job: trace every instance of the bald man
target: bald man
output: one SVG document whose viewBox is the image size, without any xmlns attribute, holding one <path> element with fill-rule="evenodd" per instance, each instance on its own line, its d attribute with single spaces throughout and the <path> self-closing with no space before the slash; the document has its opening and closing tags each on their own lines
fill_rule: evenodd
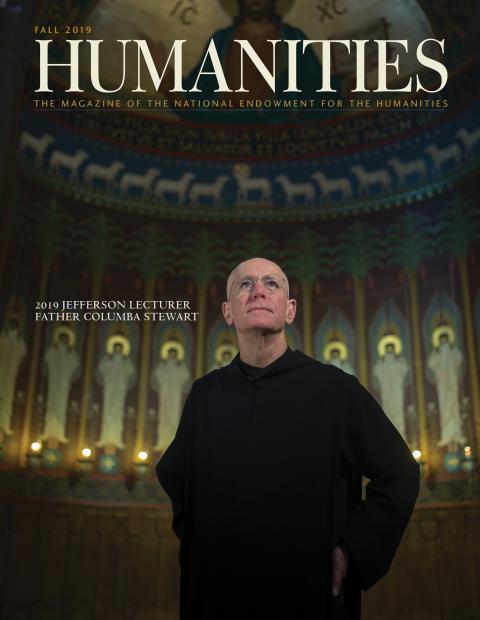
<svg viewBox="0 0 480 620">
<path fill-rule="evenodd" d="M 360 588 L 368 589 L 387 572 L 411 514 L 419 490 L 419 468 L 403 439 L 373 398 L 354 377 L 333 366 L 315 360 L 286 346 L 285 326 L 295 320 L 296 301 L 290 298 L 288 280 L 281 267 L 269 260 L 257 257 L 241 263 L 229 274 L 222 311 L 227 324 L 236 328 L 240 352 L 230 364 L 196 381 L 186 402 L 177 434 L 157 466 L 157 476 L 173 503 L 173 528 L 180 540 L 181 585 L 180 620 L 307 620 L 360 618 Z M 362 474 L 370 479 L 362 502 Z"/>
</svg>

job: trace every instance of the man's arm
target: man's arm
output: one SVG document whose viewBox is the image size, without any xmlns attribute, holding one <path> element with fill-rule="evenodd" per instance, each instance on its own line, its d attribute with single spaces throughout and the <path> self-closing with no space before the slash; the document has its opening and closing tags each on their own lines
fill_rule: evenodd
<svg viewBox="0 0 480 620">
<path fill-rule="evenodd" d="M 351 512 L 346 526 L 340 537 L 345 544 L 360 575 L 362 589 L 368 589 L 387 572 L 410 518 L 419 490 L 420 472 L 418 463 L 414 459 L 406 443 L 376 401 L 356 379 L 352 376 L 351 387 L 351 399 L 348 413 L 347 428 L 347 458 L 352 461 L 356 469 L 370 480 L 366 488 L 366 498 Z"/>
<path fill-rule="evenodd" d="M 173 522 L 172 526 L 175 533 L 180 540 L 182 539 L 185 511 L 186 489 L 186 483 L 188 464 L 188 451 L 190 431 L 191 417 L 193 409 L 193 388 L 186 400 L 176 434 L 172 442 L 167 449 L 156 466 L 156 471 L 157 477 L 161 485 L 171 500 L 173 511 Z"/>
</svg>

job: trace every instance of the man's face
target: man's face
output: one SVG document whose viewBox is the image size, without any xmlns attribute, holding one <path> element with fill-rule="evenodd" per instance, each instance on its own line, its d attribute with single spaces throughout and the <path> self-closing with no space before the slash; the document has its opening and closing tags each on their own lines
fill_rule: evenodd
<svg viewBox="0 0 480 620">
<path fill-rule="evenodd" d="M 275 0 L 238 0 L 239 8 L 242 12 L 242 8 L 245 16 L 251 19 L 262 19 L 270 16 L 273 10 L 275 4 Z"/>
<path fill-rule="evenodd" d="M 177 353 L 176 349 L 172 348 L 168 350 L 168 358 L 171 360 L 176 360 L 177 358 Z"/>
<path fill-rule="evenodd" d="M 68 338 L 66 334 L 62 333 L 59 337 L 59 342 L 62 344 L 67 345 L 68 343 Z"/>
<path fill-rule="evenodd" d="M 331 352 L 331 360 L 335 360 L 339 358 L 340 357 L 340 353 L 338 349 L 333 349 Z"/>
<path fill-rule="evenodd" d="M 393 355 L 395 352 L 394 345 L 392 344 L 388 344 L 386 347 L 386 353 Z"/>
<path fill-rule="evenodd" d="M 117 354 L 117 355 L 122 353 L 123 349 L 123 348 L 122 344 L 118 343 L 117 342 L 114 346 L 114 353 Z"/>
<path fill-rule="evenodd" d="M 225 319 L 228 325 L 234 325 L 238 333 L 254 330 L 260 330 L 273 333 L 282 331 L 285 325 L 293 322 L 296 310 L 296 301 L 288 298 L 288 282 L 285 275 L 278 265 L 268 260 L 260 258 L 255 258 L 246 261 L 237 266 L 229 277 L 227 284 L 228 301 L 223 303 L 222 308 Z"/>
</svg>

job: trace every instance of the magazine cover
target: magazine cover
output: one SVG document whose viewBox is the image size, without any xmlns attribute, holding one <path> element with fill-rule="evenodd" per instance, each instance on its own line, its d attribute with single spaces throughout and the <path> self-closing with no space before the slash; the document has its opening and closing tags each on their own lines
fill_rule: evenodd
<svg viewBox="0 0 480 620">
<path fill-rule="evenodd" d="M 0 0 L 1 147 L 0 262 L 0 607 L 0 618 L 216 620 L 411 619 L 469 619 L 478 614 L 480 391 L 480 200 L 479 3 L 471 0 Z"/>
</svg>

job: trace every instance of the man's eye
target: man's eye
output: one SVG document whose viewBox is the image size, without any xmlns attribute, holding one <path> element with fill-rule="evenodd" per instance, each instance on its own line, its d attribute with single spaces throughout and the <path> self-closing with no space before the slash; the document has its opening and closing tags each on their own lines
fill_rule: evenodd
<svg viewBox="0 0 480 620">
<path fill-rule="evenodd" d="M 250 288 L 251 286 L 251 282 L 249 280 L 245 280 L 240 283 L 240 288 Z"/>
<path fill-rule="evenodd" d="M 279 287 L 278 283 L 274 280 L 267 280 L 266 285 L 271 288 L 277 288 Z"/>
</svg>

